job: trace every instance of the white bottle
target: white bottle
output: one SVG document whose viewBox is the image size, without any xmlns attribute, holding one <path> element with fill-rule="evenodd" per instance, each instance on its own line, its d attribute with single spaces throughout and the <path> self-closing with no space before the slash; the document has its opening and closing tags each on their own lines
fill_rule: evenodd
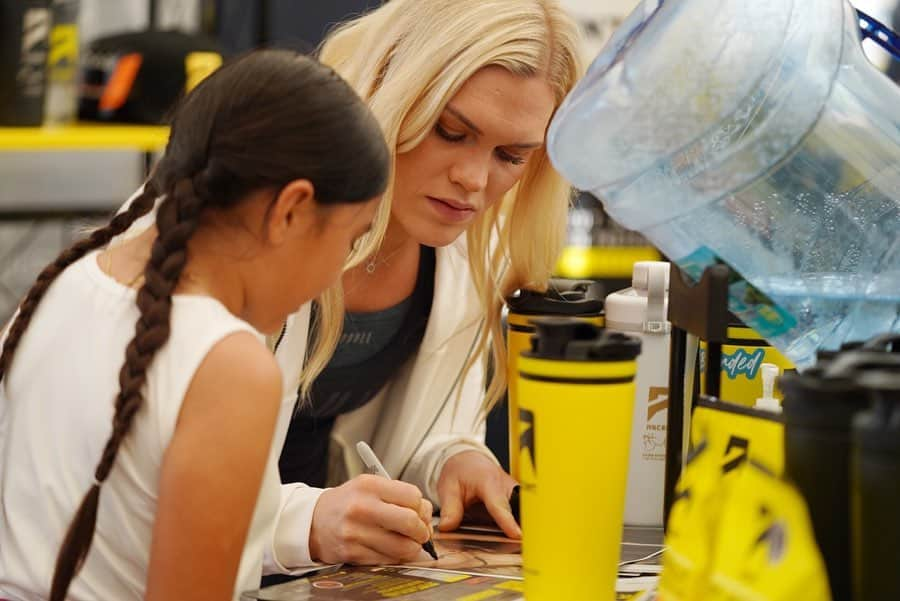
<svg viewBox="0 0 900 601">
<path fill-rule="evenodd" d="M 625 521 L 626 525 L 662 526 L 665 469 L 666 427 L 669 399 L 668 388 L 670 325 L 666 318 L 669 280 L 669 262 L 636 262 L 633 269 L 632 287 L 607 295 L 605 302 L 606 329 L 624 332 L 642 338 L 642 350 L 637 362 L 636 389 L 626 494 Z"/>
</svg>

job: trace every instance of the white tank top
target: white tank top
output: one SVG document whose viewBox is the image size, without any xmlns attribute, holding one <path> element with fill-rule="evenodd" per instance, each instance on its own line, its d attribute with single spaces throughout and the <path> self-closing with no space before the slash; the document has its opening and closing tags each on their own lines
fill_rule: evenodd
<svg viewBox="0 0 900 601">
<path fill-rule="evenodd" d="M 93 480 L 93 473 L 110 432 L 119 372 L 139 314 L 135 304 L 135 292 L 100 271 L 95 251 L 72 265 L 57 278 L 43 300 L 17 350 L 10 372 L 0 387 L 0 598 L 31 600 L 47 598 L 57 552 L 76 509 Z M 161 463 L 175 427 L 185 392 L 202 360 L 216 343 L 233 332 L 248 331 L 263 339 L 250 325 L 229 313 L 217 300 L 201 296 L 177 295 L 173 298 L 170 340 L 157 353 L 148 371 L 144 402 L 120 448 L 112 472 L 102 488 L 94 537 L 86 562 L 69 590 L 70 599 L 139 600 L 144 596 Z M 259 587 L 264 548 L 270 544 L 280 496 L 277 462 L 280 440 L 276 436 L 241 560 L 234 594 Z"/>
</svg>

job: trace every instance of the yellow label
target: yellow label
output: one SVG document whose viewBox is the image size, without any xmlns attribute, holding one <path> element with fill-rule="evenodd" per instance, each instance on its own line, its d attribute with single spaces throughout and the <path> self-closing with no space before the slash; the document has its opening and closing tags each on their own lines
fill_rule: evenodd
<svg viewBox="0 0 900 601">
<path fill-rule="evenodd" d="M 524 585 L 522 581 L 518 580 L 508 580 L 496 585 L 494 588 L 500 589 L 520 592 L 524 591 Z"/>
<path fill-rule="evenodd" d="M 186 92 L 190 91 L 205 78 L 218 68 L 222 64 L 223 60 L 220 54 L 213 52 L 192 52 L 187 55 L 185 59 L 186 85 Z"/>
<path fill-rule="evenodd" d="M 479 601 L 496 597 L 504 594 L 500 591 L 491 589 L 487 589 L 459 597 L 456 597 L 457 601 Z"/>
<path fill-rule="evenodd" d="M 49 75 L 52 81 L 74 81 L 76 75 L 75 71 L 78 59 L 78 29 L 76 24 L 55 25 L 51 31 L 47 64 L 49 68 Z"/>
<path fill-rule="evenodd" d="M 510 313 L 507 320 L 508 324 L 507 341 L 508 414 L 509 426 L 509 451 L 510 473 L 514 479 L 518 480 L 519 472 L 519 450 L 520 446 L 518 438 L 518 364 L 521 353 L 531 348 L 530 340 L 535 330 L 529 321 L 538 316 Z M 605 324 L 603 315 L 580 318 L 585 321 L 601 327 Z"/>
<path fill-rule="evenodd" d="M 748 460 L 752 460 L 764 466 L 776 475 L 781 475 L 784 468 L 784 426 L 773 416 L 769 417 L 761 412 L 759 416 L 742 413 L 740 411 L 752 412 L 738 405 L 736 411 L 733 405 L 720 401 L 709 407 L 705 404 L 696 406 L 693 412 L 691 424 L 691 442 L 694 447 L 705 440 L 711 452 L 717 459 L 722 474 L 727 474 Z"/>
</svg>

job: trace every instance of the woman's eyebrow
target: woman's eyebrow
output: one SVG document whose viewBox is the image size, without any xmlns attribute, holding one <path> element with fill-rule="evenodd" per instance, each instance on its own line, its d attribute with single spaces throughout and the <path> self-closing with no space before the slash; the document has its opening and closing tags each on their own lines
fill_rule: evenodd
<svg viewBox="0 0 900 601">
<path fill-rule="evenodd" d="M 474 132 L 479 135 L 483 134 L 482 130 L 463 114 L 452 106 L 447 105 L 445 109 L 453 115 Z"/>
<path fill-rule="evenodd" d="M 471 130 L 478 135 L 483 135 L 482 130 L 459 110 L 448 104 L 444 109 L 455 117 Z M 521 143 L 505 144 L 504 147 L 514 148 L 522 150 L 527 150 L 541 147 L 544 142 L 529 142 L 527 143 Z"/>
</svg>

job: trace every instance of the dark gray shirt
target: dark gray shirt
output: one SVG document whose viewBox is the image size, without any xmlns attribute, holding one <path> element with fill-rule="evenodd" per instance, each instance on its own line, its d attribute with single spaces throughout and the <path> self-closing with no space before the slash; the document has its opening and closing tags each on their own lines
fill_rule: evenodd
<svg viewBox="0 0 900 601">
<path fill-rule="evenodd" d="M 416 283 L 412 294 L 399 304 L 382 311 L 367 313 L 349 313 L 345 315 L 344 330 L 335 353 L 327 366 L 313 384 L 310 400 L 299 407 L 292 420 L 279 462 L 282 482 L 301 482 L 322 488 L 327 480 L 327 461 L 330 432 L 338 416 L 356 409 L 368 403 L 418 348 L 423 338 L 430 312 L 434 290 L 435 252 L 433 248 L 422 246 Z"/>
</svg>

